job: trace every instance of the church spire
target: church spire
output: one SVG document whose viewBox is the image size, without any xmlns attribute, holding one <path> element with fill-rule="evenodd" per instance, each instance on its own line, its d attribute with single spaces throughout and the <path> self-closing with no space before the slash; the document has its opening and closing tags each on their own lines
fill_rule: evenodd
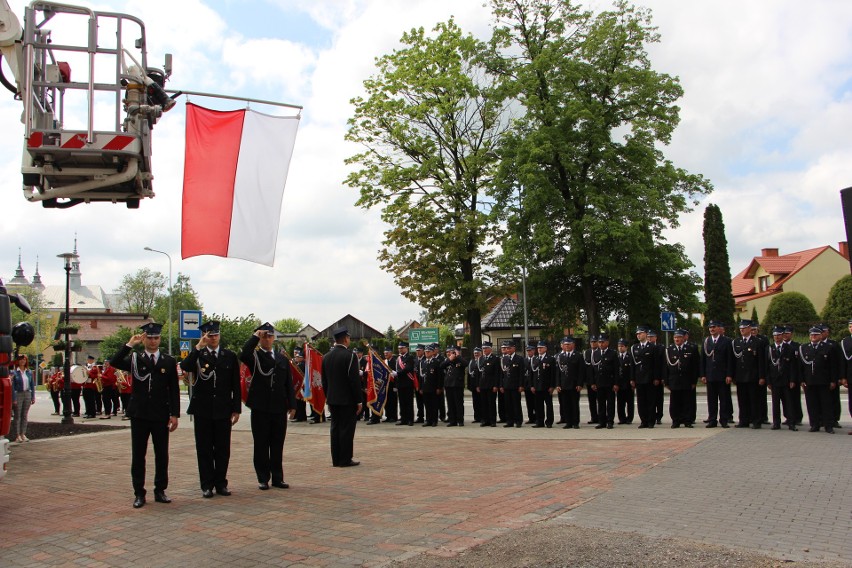
<svg viewBox="0 0 852 568">
<path fill-rule="evenodd" d="M 18 265 L 14 277 L 7 284 L 14 285 L 24 285 L 29 286 L 29 282 L 26 278 L 23 271 L 21 260 L 21 250 L 19 246 Z"/>
<path fill-rule="evenodd" d="M 32 283 L 32 288 L 38 290 L 42 291 L 45 289 L 45 285 L 42 282 L 38 266 L 38 257 L 37 255 L 36 266 L 35 271 Z"/>
<path fill-rule="evenodd" d="M 69 280 L 70 288 L 74 290 L 78 289 L 82 287 L 82 275 L 80 269 L 80 265 L 79 256 L 77 256 L 72 260 L 71 269 L 69 276 Z M 77 246 L 77 234 L 75 231 L 74 242 L 74 249 L 73 251 L 74 255 L 78 255 Z"/>
</svg>

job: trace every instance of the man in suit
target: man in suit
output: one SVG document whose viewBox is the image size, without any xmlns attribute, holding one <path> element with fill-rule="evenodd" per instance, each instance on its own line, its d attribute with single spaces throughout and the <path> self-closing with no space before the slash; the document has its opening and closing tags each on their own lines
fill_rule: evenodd
<svg viewBox="0 0 852 568">
<path fill-rule="evenodd" d="M 724 335 L 724 326 L 722 322 L 717 320 L 711 320 L 708 327 L 710 335 L 704 339 L 700 371 L 700 379 L 707 387 L 708 421 L 706 428 L 715 428 L 718 424 L 725 428 L 729 428 L 729 423 L 733 418 L 733 409 L 731 395 L 731 385 L 734 372 L 734 358 L 731 340 Z"/>
<path fill-rule="evenodd" d="M 110 361 L 114 367 L 130 373 L 133 386 L 127 413 L 131 422 L 131 443 L 132 447 L 131 474 L 135 498 L 133 504 L 134 509 L 145 505 L 146 499 L 145 483 L 147 447 L 149 436 L 153 443 L 155 462 L 154 491 L 155 501 L 161 503 L 171 503 L 165 492 L 168 486 L 168 445 L 169 433 L 177 429 L 180 410 L 176 359 L 159 351 L 162 325 L 152 322 L 141 326 L 142 333 L 133 335 Z M 144 350 L 140 353 L 133 349 L 142 343 Z"/>
<path fill-rule="evenodd" d="M 627 339 L 618 339 L 619 374 L 619 389 L 616 395 L 616 406 L 618 421 L 619 424 L 632 424 L 634 417 L 635 406 L 634 389 L 632 385 L 633 377 L 633 371 L 632 360 L 629 353 L 629 345 Z"/>
<path fill-rule="evenodd" d="M 537 424 L 536 403 L 536 397 L 533 390 L 533 360 L 536 356 L 536 345 L 531 343 L 526 346 L 525 369 L 522 382 L 524 389 L 524 402 L 527 412 L 527 424 Z"/>
<path fill-rule="evenodd" d="M 242 348 L 239 358 L 248 368 L 251 373 L 246 404 L 251 410 L 250 418 L 253 441 L 253 463 L 260 490 L 268 490 L 270 486 L 282 489 L 289 489 L 289 484 L 284 480 L 283 467 L 283 448 L 286 436 L 287 420 L 295 417 L 295 396 L 292 379 L 290 364 L 286 357 L 274 351 L 275 329 L 270 323 L 266 322 L 258 326 Z"/>
<path fill-rule="evenodd" d="M 607 334 L 598 335 L 600 349 L 594 357 L 594 365 L 593 382 L 591 387 L 597 398 L 599 422 L 595 429 L 613 429 L 615 413 L 615 397 L 618 390 L 619 359 L 616 351 L 609 347 L 609 338 Z"/>
<path fill-rule="evenodd" d="M 193 374 L 191 396 L 187 413 L 194 416 L 194 431 L 201 490 L 203 498 L 212 498 L 214 489 L 220 495 L 227 496 L 231 494 L 228 488 L 227 472 L 229 464 L 232 426 L 239 420 L 241 409 L 239 360 L 234 352 L 220 347 L 220 321 L 208 321 L 199 327 L 203 335 L 187 358 L 180 363 L 182 370 Z"/>
<path fill-rule="evenodd" d="M 525 366 L 525 361 L 516 351 L 515 343 L 511 340 L 504 340 L 506 351 L 501 361 L 503 374 L 500 392 L 504 395 L 507 418 L 504 428 L 515 426 L 519 428 L 523 426 L 523 417 L 521 407 L 521 394 L 523 390 L 522 384 Z"/>
<path fill-rule="evenodd" d="M 771 390 L 772 406 L 772 430 L 780 430 L 781 420 L 781 404 L 787 412 L 792 406 L 790 399 L 794 384 L 800 382 L 799 373 L 798 355 L 791 345 L 783 341 L 784 326 L 775 326 L 772 333 L 773 341 L 766 349 L 766 372 L 768 386 Z M 787 420 L 788 428 L 793 431 L 797 430 L 794 420 L 788 415 Z"/>
<path fill-rule="evenodd" d="M 501 364 L 500 359 L 493 351 L 493 346 L 491 342 L 487 341 L 482 344 L 483 355 L 478 361 L 480 374 L 478 390 L 482 399 L 483 416 L 480 427 L 496 427 L 497 421 L 497 402 L 498 392 L 501 382 Z"/>
<path fill-rule="evenodd" d="M 633 378 L 632 385 L 636 392 L 637 404 L 640 421 L 640 428 L 653 428 L 656 422 L 655 407 L 655 385 L 659 382 L 658 378 L 662 371 L 657 368 L 659 359 L 656 346 L 648 340 L 649 327 L 640 325 L 636 330 L 637 343 L 631 345 L 630 354 L 633 366 Z"/>
<path fill-rule="evenodd" d="M 751 320 L 742 320 L 739 325 L 741 336 L 733 340 L 734 368 L 733 380 L 735 380 L 738 403 L 738 422 L 734 427 L 745 428 L 750 426 L 754 429 L 761 428 L 762 419 L 759 401 L 759 384 L 765 384 L 765 351 L 757 340 L 751 336 Z"/>
<path fill-rule="evenodd" d="M 322 382 L 331 415 L 330 439 L 332 463 L 334 467 L 347 467 L 358 466 L 361 462 L 353 460 L 355 427 L 362 408 L 358 361 L 356 355 L 348 349 L 351 339 L 347 327 L 339 327 L 332 331 L 335 342 L 329 352 L 323 357 L 322 368 Z"/>
<path fill-rule="evenodd" d="M 584 379 L 585 369 L 582 355 L 575 348 L 575 342 L 573 337 L 564 337 L 561 342 L 562 351 L 557 355 L 556 360 L 559 371 L 559 383 L 557 389 L 560 395 L 564 395 L 565 405 L 565 423 L 562 429 L 579 429 L 580 417 L 580 393 Z"/>
<path fill-rule="evenodd" d="M 678 328 L 674 333 L 674 343 L 666 348 L 664 357 L 666 369 L 665 378 L 665 387 L 670 390 L 669 412 L 672 422 L 671 428 L 677 428 L 683 425 L 689 428 L 693 427 L 692 409 L 694 405 L 690 403 L 690 398 L 694 399 L 700 364 L 698 352 L 685 343 L 686 331 Z"/>
<path fill-rule="evenodd" d="M 537 355 L 531 360 L 532 376 L 531 390 L 535 397 L 535 410 L 536 422 L 533 427 L 538 428 L 544 427 L 551 428 L 554 422 L 553 393 L 557 385 L 558 379 L 558 371 L 554 357 L 547 352 L 547 342 L 541 339 L 537 346 Z"/>
<path fill-rule="evenodd" d="M 468 363 L 467 387 L 471 394 L 473 413 L 473 423 L 483 423 L 483 411 L 482 398 L 479 391 L 479 381 L 480 377 L 479 360 L 482 356 L 482 348 L 478 346 L 473 349 L 473 357 Z"/>
<path fill-rule="evenodd" d="M 809 432 L 818 432 L 822 426 L 827 433 L 834 434 L 834 412 L 831 392 L 837 388 L 839 377 L 838 368 L 835 363 L 832 347 L 829 343 L 822 341 L 822 329 L 819 325 L 809 329 L 810 342 L 800 346 L 799 353 L 803 383 L 805 387 L 807 409 L 810 426 Z"/>
<path fill-rule="evenodd" d="M 589 337 L 589 348 L 585 350 L 583 357 L 585 366 L 584 371 L 584 376 L 583 385 L 587 390 L 587 396 L 590 413 L 590 420 L 586 423 L 591 424 L 599 424 L 599 419 L 597 409 L 597 401 L 596 394 L 591 388 L 593 372 L 593 367 L 592 363 L 594 355 L 599 349 L 599 342 L 596 334 Z"/>
<path fill-rule="evenodd" d="M 392 373 L 397 390 L 398 396 L 400 419 L 396 425 L 413 426 L 414 422 L 414 393 L 416 378 L 416 364 L 414 356 L 409 351 L 409 344 L 406 342 L 400 342 L 397 347 L 398 353 L 395 360 L 395 365 L 392 369 Z"/>
<path fill-rule="evenodd" d="M 786 399 L 790 402 L 786 405 L 784 397 L 781 404 L 784 404 L 785 424 L 789 426 L 791 422 L 795 426 L 799 425 L 803 422 L 804 414 L 802 403 L 802 390 L 801 385 L 802 381 L 801 372 L 799 368 L 799 380 L 792 385 Z M 794 328 L 792 325 L 785 325 L 783 338 L 784 344 L 790 347 L 798 359 L 800 344 L 792 339 Z"/>
</svg>

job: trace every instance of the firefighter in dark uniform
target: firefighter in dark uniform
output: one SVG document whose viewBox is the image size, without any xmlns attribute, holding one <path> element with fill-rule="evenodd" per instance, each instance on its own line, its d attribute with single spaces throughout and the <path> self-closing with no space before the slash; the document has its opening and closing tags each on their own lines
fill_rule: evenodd
<svg viewBox="0 0 852 568">
<path fill-rule="evenodd" d="M 395 373 L 397 356 L 393 354 L 393 348 L 389 345 L 384 348 L 384 362 L 391 371 L 388 386 L 386 403 L 384 409 L 385 418 L 384 422 L 396 423 L 399 419 L 398 408 L 398 390 Z"/>
<path fill-rule="evenodd" d="M 270 323 L 266 322 L 256 328 L 252 335 L 243 346 L 239 358 L 248 368 L 251 373 L 246 406 L 251 409 L 250 421 L 253 440 L 253 463 L 260 490 L 268 490 L 271 485 L 277 488 L 286 489 L 290 485 L 284 480 L 283 467 L 283 448 L 286 436 L 287 424 L 287 417 L 293 418 L 295 414 L 295 397 L 289 361 L 282 354 L 274 352 L 273 345 L 276 331 Z"/>
<path fill-rule="evenodd" d="M 733 353 L 735 360 L 733 380 L 736 384 L 739 420 L 735 427 L 740 428 L 751 427 L 755 429 L 761 428 L 762 419 L 759 401 L 759 386 L 765 383 L 765 353 L 758 341 L 751 336 L 751 322 L 747 320 L 742 320 L 739 326 L 741 337 L 736 338 L 733 342 Z"/>
<path fill-rule="evenodd" d="M 841 355 L 841 382 L 847 389 L 849 412 L 852 416 L 852 395 L 850 383 L 852 380 L 852 319 L 849 319 L 848 324 L 850 335 L 844 338 L 839 344 Z M 852 429 L 847 433 L 852 436 Z"/>
<path fill-rule="evenodd" d="M 688 330 L 684 328 L 680 330 L 683 334 L 684 340 L 684 349 L 689 351 L 694 357 L 696 368 L 696 373 L 700 376 L 701 364 L 701 354 L 698 347 L 695 343 L 690 341 L 690 335 Z M 697 419 L 697 389 L 693 389 L 691 394 L 688 398 L 688 410 L 686 427 L 692 427 Z M 697 378 L 696 385 L 697 387 Z"/>
<path fill-rule="evenodd" d="M 504 428 L 515 426 L 519 428 L 523 426 L 523 417 L 521 407 L 521 395 L 523 391 L 523 380 L 525 361 L 516 351 L 516 346 L 512 340 L 504 340 L 504 346 L 506 350 L 501 360 L 502 378 L 500 391 L 504 399 L 507 416 Z"/>
<path fill-rule="evenodd" d="M 831 393 L 837 386 L 838 376 L 832 352 L 832 348 L 828 343 L 821 341 L 822 335 L 822 328 L 814 325 L 809 332 L 810 342 L 800 345 L 799 354 L 803 384 L 805 388 L 806 402 L 810 426 L 809 432 L 818 432 L 822 426 L 827 433 L 834 433 L 834 416 Z"/>
<path fill-rule="evenodd" d="M 802 404 L 802 383 L 801 368 L 798 374 L 799 379 L 790 389 L 789 395 L 781 400 L 784 407 L 785 420 L 784 424 L 789 426 L 791 422 L 795 426 L 802 424 L 804 416 Z M 785 325 L 783 339 L 785 345 L 789 345 L 798 358 L 800 344 L 792 339 L 794 329 L 792 325 Z M 789 409 L 787 405 L 785 401 L 789 401 Z"/>
<path fill-rule="evenodd" d="M 473 349 L 473 358 L 468 362 L 467 375 L 467 389 L 471 392 L 471 396 L 473 411 L 473 423 L 482 423 L 484 414 L 483 412 L 482 397 L 479 391 L 479 379 L 481 373 L 479 367 L 479 360 L 482 356 L 482 348 L 478 346 Z"/>
<path fill-rule="evenodd" d="M 149 436 L 153 444 L 155 461 L 154 494 L 156 502 L 171 503 L 165 492 L 168 486 L 168 447 L 169 433 L 177 429 L 180 412 L 177 362 L 172 356 L 159 352 L 162 324 L 148 323 L 141 327 L 143 333 L 134 335 L 115 355 L 110 362 L 116 368 L 130 373 L 133 386 L 127 414 L 130 418 L 132 451 L 131 472 L 135 497 L 133 508 L 144 507 L 146 492 L 145 487 L 146 455 Z M 138 352 L 133 349 L 140 344 L 144 345 L 144 351 Z"/>
<path fill-rule="evenodd" d="M 362 398 L 362 410 L 358 418 L 369 422 L 370 418 L 370 413 L 367 398 L 367 367 L 368 359 L 364 355 L 364 349 L 356 346 L 353 350 L 357 358 L 359 369 L 359 376 L 361 384 Z"/>
<path fill-rule="evenodd" d="M 706 428 L 715 428 L 717 424 L 717 411 L 718 413 L 718 425 L 726 429 L 733 418 L 733 412 L 730 386 L 734 372 L 734 359 L 731 340 L 724 335 L 724 324 L 718 320 L 711 320 L 708 325 L 710 335 L 704 339 L 701 362 L 700 379 L 707 387 L 708 420 Z"/>
<path fill-rule="evenodd" d="M 448 427 L 464 426 L 464 391 L 465 371 L 468 364 L 461 355 L 457 347 L 451 346 L 446 349 L 446 357 L 441 366 L 444 372 L 444 387 L 446 394 Z"/>
<path fill-rule="evenodd" d="M 762 384 L 758 383 L 757 392 L 757 399 L 761 422 L 763 424 L 770 424 L 768 417 L 768 405 L 767 401 L 768 389 L 768 385 L 766 381 Z M 753 340 L 757 340 L 761 355 L 765 354 L 770 343 L 767 337 L 759 332 L 759 323 L 751 321 L 751 333 Z"/>
<path fill-rule="evenodd" d="M 649 328 L 648 337 L 649 342 L 654 345 L 657 351 L 657 360 L 656 369 L 658 369 L 658 379 L 654 384 L 653 392 L 654 400 L 654 418 L 657 425 L 661 424 L 664 413 L 665 395 L 664 379 L 665 377 L 664 358 L 666 346 L 658 342 L 657 332 Z"/>
<path fill-rule="evenodd" d="M 832 351 L 833 364 L 836 369 L 835 375 L 839 377 L 843 376 L 842 370 L 843 368 L 842 353 L 839 344 L 830 338 L 830 327 L 825 323 L 818 324 L 822 330 L 822 341 L 826 343 L 831 347 Z M 833 428 L 841 428 L 839 422 L 841 415 L 841 411 L 840 388 L 835 388 L 831 392 L 834 421 Z"/>
<path fill-rule="evenodd" d="M 690 398 L 694 399 L 696 386 L 698 380 L 700 361 L 698 353 L 685 344 L 685 330 L 679 329 L 674 332 L 674 343 L 666 348 L 664 357 L 666 370 L 664 385 L 670 390 L 669 412 L 672 422 L 671 428 L 677 428 L 683 425 L 692 429 L 693 425 L 692 409 L 695 405 L 690 403 Z"/>
<path fill-rule="evenodd" d="M 538 428 L 544 427 L 551 428 L 554 422 L 553 393 L 558 383 L 558 368 L 555 363 L 554 357 L 547 352 L 547 342 L 541 339 L 537 346 L 537 353 L 531 361 L 532 372 L 532 384 L 531 389 L 534 396 L 536 405 L 535 410 L 536 422 L 533 427 Z"/>
<path fill-rule="evenodd" d="M 307 422 L 307 401 L 304 400 L 301 393 L 296 392 L 294 390 L 296 403 L 295 416 L 291 421 L 296 422 Z M 294 348 L 292 362 L 301 372 L 303 377 L 304 377 L 306 365 L 302 349 L 298 348 Z M 295 383 L 294 379 L 294 389 L 296 388 Z"/>
<path fill-rule="evenodd" d="M 767 347 L 766 354 L 767 383 L 771 391 L 772 405 L 772 430 L 779 430 L 781 425 L 781 408 L 782 402 L 785 412 L 792 407 L 791 395 L 793 385 L 800 381 L 799 374 L 800 370 L 796 353 L 791 345 L 783 341 L 784 327 L 775 326 L 772 333 L 774 341 Z M 797 430 L 794 420 L 787 416 L 788 428 L 793 431 Z"/>
<path fill-rule="evenodd" d="M 531 343 L 526 345 L 525 368 L 522 384 L 524 388 L 524 400 L 527 413 L 527 424 L 537 424 L 536 407 L 536 397 L 532 389 L 533 385 L 533 371 L 532 367 L 533 361 L 536 355 L 536 345 Z"/>
<path fill-rule="evenodd" d="M 602 334 L 598 336 L 600 349 L 594 359 L 594 371 L 592 389 L 597 398 L 599 422 L 595 429 L 613 428 L 615 413 L 615 400 L 616 394 L 619 389 L 618 383 L 619 363 L 617 352 L 609 347 L 609 338 L 607 334 Z"/>
<path fill-rule="evenodd" d="M 214 489 L 220 495 L 227 496 L 231 494 L 228 488 L 227 472 L 230 457 L 231 435 L 232 426 L 239 420 L 241 410 L 239 362 L 235 353 L 219 346 L 220 336 L 220 323 L 216 321 L 207 321 L 199 327 L 203 335 L 187 358 L 179 364 L 185 372 L 193 373 L 191 397 L 187 413 L 194 416 L 193 422 L 201 490 L 203 498 L 212 498 Z"/>
<path fill-rule="evenodd" d="M 559 372 L 558 392 L 565 397 L 565 422 L 564 429 L 578 429 L 580 421 L 580 393 L 582 386 L 585 369 L 582 355 L 575 349 L 576 345 L 573 337 L 564 337 L 561 342 L 562 351 L 557 355 L 556 360 Z"/>
<path fill-rule="evenodd" d="M 341 326 L 331 331 L 335 342 L 330 350 L 322 358 L 322 385 L 331 414 L 330 443 L 332 462 L 333 467 L 352 467 L 360 465 L 359 461 L 353 459 L 354 449 L 354 437 L 358 419 L 361 409 L 361 391 L 357 356 L 349 349 L 351 337 L 346 326 Z"/>
<path fill-rule="evenodd" d="M 586 423 L 591 424 L 599 424 L 597 408 L 597 400 L 594 391 L 590 388 L 593 381 L 592 377 L 593 373 L 593 364 L 592 366 L 593 355 L 599 348 L 598 336 L 592 335 L 589 338 L 590 347 L 583 352 L 583 359 L 585 364 L 583 385 L 587 390 L 587 398 L 590 415 L 590 420 Z"/>
<path fill-rule="evenodd" d="M 478 360 L 479 370 L 479 392 L 482 399 L 483 416 L 480 425 L 482 427 L 496 427 L 497 421 L 497 404 L 498 392 L 501 382 L 501 361 L 499 356 L 493 352 L 493 347 L 491 342 L 485 341 L 482 345 L 483 356 Z"/>
<path fill-rule="evenodd" d="M 443 391 L 443 373 L 441 369 L 441 360 L 438 356 L 438 346 L 435 344 L 429 344 L 426 349 L 426 360 L 421 366 L 421 370 L 420 387 L 424 402 L 425 410 L 425 421 L 422 427 L 436 427 L 438 420 L 438 394 Z"/>
<path fill-rule="evenodd" d="M 415 351 L 415 368 L 417 373 L 418 385 L 422 382 L 421 367 L 426 361 L 424 344 L 417 344 Z M 414 393 L 417 412 L 415 423 L 424 423 L 424 403 L 421 391 L 418 387 Z"/>
<path fill-rule="evenodd" d="M 631 346 L 630 355 L 633 368 L 633 378 L 632 385 L 636 391 L 637 409 L 640 420 L 639 428 L 653 428 L 656 422 L 655 411 L 654 387 L 660 372 L 657 368 L 658 360 L 656 346 L 648 341 L 648 327 L 639 325 L 636 330 L 637 342 Z"/>
<path fill-rule="evenodd" d="M 414 422 L 414 394 L 416 378 L 416 371 L 415 367 L 416 363 L 414 356 L 409 351 L 409 344 L 406 342 L 400 342 L 397 347 L 398 351 L 395 361 L 395 365 L 392 369 L 398 395 L 399 409 L 400 418 L 396 425 L 413 426 Z"/>
<path fill-rule="evenodd" d="M 629 351 L 629 342 L 625 339 L 619 339 L 617 348 L 619 360 L 619 389 L 616 395 L 616 407 L 618 420 L 618 424 L 632 424 L 634 417 L 635 406 L 634 395 L 635 390 L 632 385 L 633 379 L 633 369 L 632 360 Z"/>
</svg>

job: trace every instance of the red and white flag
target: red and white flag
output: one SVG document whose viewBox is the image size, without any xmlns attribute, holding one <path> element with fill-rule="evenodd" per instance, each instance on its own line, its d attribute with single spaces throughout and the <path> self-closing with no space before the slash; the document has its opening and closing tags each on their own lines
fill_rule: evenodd
<svg viewBox="0 0 852 568">
<path fill-rule="evenodd" d="M 187 103 L 186 108 L 186 140 L 182 219 L 182 258 L 204 255 L 239 258 L 269 266 L 273 266 L 284 189 L 299 121 L 299 116 L 280 117 L 263 114 L 249 109 L 230 111 L 217 111 Z"/>
</svg>

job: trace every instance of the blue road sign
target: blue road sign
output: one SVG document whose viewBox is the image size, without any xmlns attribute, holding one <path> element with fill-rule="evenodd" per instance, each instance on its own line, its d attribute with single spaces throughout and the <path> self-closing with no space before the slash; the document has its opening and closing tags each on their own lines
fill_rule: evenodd
<svg viewBox="0 0 852 568">
<path fill-rule="evenodd" d="M 202 312 L 199 310 L 180 310 L 179 325 L 180 323 L 180 339 L 200 339 L 201 335 L 200 326 L 202 322 Z"/>
<path fill-rule="evenodd" d="M 190 349 L 190 342 L 188 341 L 180 341 L 180 351 L 189 351 Z"/>
<path fill-rule="evenodd" d="M 661 317 L 661 330 L 664 332 L 672 332 L 676 330 L 676 314 L 673 312 L 661 312 L 660 319 Z"/>
</svg>

